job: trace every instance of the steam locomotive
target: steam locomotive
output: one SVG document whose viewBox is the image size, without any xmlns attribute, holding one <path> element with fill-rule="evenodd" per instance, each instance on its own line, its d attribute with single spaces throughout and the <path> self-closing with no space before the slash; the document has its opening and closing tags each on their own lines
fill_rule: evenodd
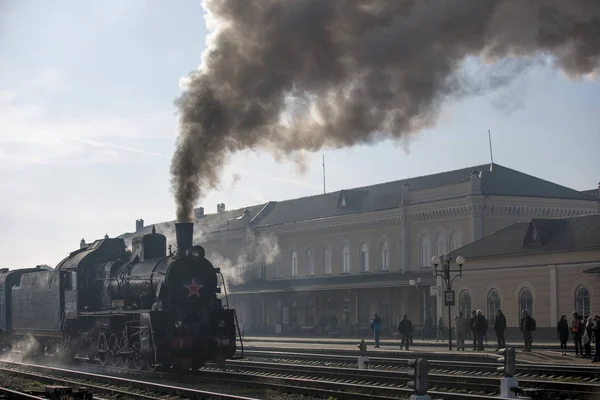
<svg viewBox="0 0 600 400">
<path fill-rule="evenodd" d="M 71 253 L 53 269 L 41 267 L 17 270 L 0 269 L 0 344 L 5 351 L 28 351 L 33 355 L 47 354 L 64 356 L 69 359 L 81 358 L 107 365 L 150 370 L 172 368 L 183 370 L 196 369 L 209 360 L 223 366 L 226 359 L 233 358 L 236 351 L 236 334 L 240 333 L 235 311 L 220 299 L 219 276 L 223 284 L 223 275 L 206 259 L 203 247 L 193 245 L 193 223 L 177 223 L 176 228 L 177 251 L 167 254 L 166 237 L 153 228 L 152 233 L 134 238 L 131 253 L 127 248 L 123 239 L 106 237 Z"/>
</svg>

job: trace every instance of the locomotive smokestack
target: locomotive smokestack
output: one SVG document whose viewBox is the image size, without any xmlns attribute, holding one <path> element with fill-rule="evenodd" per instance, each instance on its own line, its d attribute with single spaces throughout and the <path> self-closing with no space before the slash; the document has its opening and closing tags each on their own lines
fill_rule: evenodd
<svg viewBox="0 0 600 400">
<path fill-rule="evenodd" d="M 178 254 L 182 254 L 193 245 L 193 223 L 187 222 L 181 222 L 175 224 L 177 247 Z"/>
</svg>

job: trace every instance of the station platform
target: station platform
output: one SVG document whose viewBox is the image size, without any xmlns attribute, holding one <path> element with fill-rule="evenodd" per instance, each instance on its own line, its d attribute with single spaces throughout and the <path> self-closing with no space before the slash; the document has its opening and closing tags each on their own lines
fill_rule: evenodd
<svg viewBox="0 0 600 400">
<path fill-rule="evenodd" d="M 448 350 L 448 342 L 430 344 L 419 340 L 414 340 L 408 351 L 400 349 L 398 340 L 389 339 L 380 341 L 380 347 L 375 349 L 372 338 L 365 339 L 367 346 L 368 354 L 375 357 L 397 357 L 406 358 L 431 356 L 440 359 L 464 360 L 464 362 L 495 362 L 501 355 L 496 349 L 496 342 L 487 343 L 484 351 L 472 351 L 472 342 L 466 344 L 465 351 L 456 351 L 456 343 L 453 341 L 453 350 Z M 272 337 L 246 336 L 244 340 L 244 348 L 251 350 L 294 351 L 295 350 L 305 352 L 312 350 L 316 353 L 354 354 L 361 339 L 312 338 L 292 337 Z M 572 349 L 565 355 L 555 349 L 556 345 L 550 342 L 533 345 L 533 352 L 522 352 L 523 344 L 514 342 L 506 345 L 515 348 L 517 355 L 517 362 L 541 364 L 562 364 L 567 363 L 588 366 L 597 366 L 600 370 L 600 363 L 592 363 L 590 358 L 576 357 Z"/>
</svg>

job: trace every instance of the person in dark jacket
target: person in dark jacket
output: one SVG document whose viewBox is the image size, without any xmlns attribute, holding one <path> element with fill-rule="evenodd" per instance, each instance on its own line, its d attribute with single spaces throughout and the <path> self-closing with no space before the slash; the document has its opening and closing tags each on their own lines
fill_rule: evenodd
<svg viewBox="0 0 600 400">
<path fill-rule="evenodd" d="M 530 316 L 526 310 L 522 310 L 522 317 L 520 323 L 520 330 L 522 331 L 524 343 L 524 349 L 523 351 L 527 352 L 531 352 L 532 346 L 532 332 L 536 330 L 536 323 L 534 319 Z"/>
<path fill-rule="evenodd" d="M 506 347 L 505 335 L 506 325 L 506 320 L 505 316 L 499 308 L 496 313 L 494 324 L 494 329 L 496 334 L 498 345 L 498 349 L 496 350 L 502 349 Z"/>
<path fill-rule="evenodd" d="M 569 339 L 569 326 L 568 321 L 566 315 L 562 315 L 560 321 L 558 322 L 557 329 L 559 337 L 561 353 L 566 356 L 567 348 L 567 343 Z"/>
<path fill-rule="evenodd" d="M 598 315 L 597 314 L 594 318 L 594 324 L 593 333 L 595 340 L 595 354 L 594 358 L 591 362 L 600 362 L 600 316 Z"/>
<path fill-rule="evenodd" d="M 474 351 L 477 350 L 477 335 L 475 329 L 475 324 L 477 317 L 477 311 L 473 310 L 472 313 L 470 321 L 470 325 L 471 331 L 473 335 L 473 349 Z"/>
<path fill-rule="evenodd" d="M 575 355 L 577 356 L 581 353 L 582 356 L 583 354 L 582 337 L 583 325 L 577 312 L 572 312 L 573 318 L 571 322 L 571 331 L 575 346 Z"/>
<path fill-rule="evenodd" d="M 400 349 L 402 349 L 403 344 L 408 352 L 409 348 L 410 339 L 412 335 L 412 324 L 405 313 L 402 318 L 398 324 L 398 333 L 401 338 Z"/>
<path fill-rule="evenodd" d="M 593 333 L 594 323 L 592 317 L 586 316 L 584 318 L 584 333 L 582 337 L 582 341 L 584 346 L 585 353 L 583 357 L 586 358 L 591 358 L 591 350 Z"/>
<path fill-rule="evenodd" d="M 477 343 L 476 350 L 479 351 L 484 351 L 484 347 L 483 342 L 484 338 L 487 334 L 488 326 L 488 322 L 486 318 L 483 314 L 481 310 L 478 310 L 476 314 L 476 320 L 475 318 L 474 328 L 477 339 Z"/>
</svg>

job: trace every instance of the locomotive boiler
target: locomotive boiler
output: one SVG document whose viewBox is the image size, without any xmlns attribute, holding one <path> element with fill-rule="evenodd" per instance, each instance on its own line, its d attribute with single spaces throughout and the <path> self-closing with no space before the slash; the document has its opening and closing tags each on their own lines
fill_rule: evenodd
<svg viewBox="0 0 600 400">
<path fill-rule="evenodd" d="M 219 277 L 223 279 L 219 269 L 206 259 L 204 248 L 193 245 L 193 223 L 177 223 L 176 228 L 177 251 L 167 253 L 167 238 L 153 229 L 152 233 L 134 238 L 130 253 L 121 238 L 104 238 L 73 252 L 51 271 L 37 269 L 6 271 L 0 275 L 0 325 L 4 346 L 22 348 L 20 344 L 32 338 L 47 352 L 65 354 L 69 357 L 82 356 L 100 363 L 137 369 L 176 368 L 184 370 L 198 368 L 208 361 L 214 361 L 221 365 L 235 354 L 237 335 L 239 331 L 235 311 L 222 303 L 220 297 Z"/>
</svg>

